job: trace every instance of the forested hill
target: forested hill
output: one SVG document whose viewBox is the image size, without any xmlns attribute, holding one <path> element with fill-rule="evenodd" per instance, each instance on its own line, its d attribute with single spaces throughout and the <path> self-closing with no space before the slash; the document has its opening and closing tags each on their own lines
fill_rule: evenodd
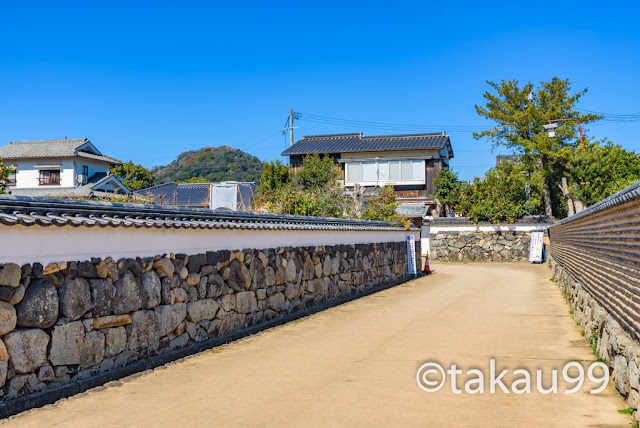
<svg viewBox="0 0 640 428">
<path fill-rule="evenodd" d="M 176 160 L 166 166 L 153 168 L 156 180 L 160 182 L 210 182 L 233 181 L 251 181 L 258 182 L 263 168 L 262 162 L 256 157 L 229 146 L 221 146 L 216 148 L 206 147 L 202 149 L 181 153 Z"/>
</svg>

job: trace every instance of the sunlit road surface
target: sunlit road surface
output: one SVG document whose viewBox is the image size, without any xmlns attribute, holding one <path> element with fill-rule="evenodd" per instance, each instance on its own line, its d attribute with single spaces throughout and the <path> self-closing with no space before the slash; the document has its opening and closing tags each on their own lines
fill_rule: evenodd
<svg viewBox="0 0 640 428">
<path fill-rule="evenodd" d="M 498 263 L 435 265 L 435 274 L 328 310 L 239 341 L 91 391 L 44 408 L 33 410 L 4 421 L 9 427 L 85 427 L 280 426 L 494 426 L 507 427 L 630 426 L 631 418 L 616 411 L 627 407 L 611 384 L 601 393 L 592 396 L 588 390 L 597 386 L 589 381 L 575 394 L 558 393 L 545 395 L 538 393 L 533 379 L 531 393 L 518 395 L 511 393 L 453 394 L 448 380 L 438 392 L 425 392 L 417 386 L 416 371 L 424 362 L 435 361 L 447 368 L 454 363 L 461 369 L 479 368 L 488 376 L 489 358 L 496 358 L 498 369 L 541 369 L 550 380 L 552 368 L 560 371 L 567 361 L 579 361 L 586 367 L 596 359 L 572 317 L 546 266 Z"/>
</svg>

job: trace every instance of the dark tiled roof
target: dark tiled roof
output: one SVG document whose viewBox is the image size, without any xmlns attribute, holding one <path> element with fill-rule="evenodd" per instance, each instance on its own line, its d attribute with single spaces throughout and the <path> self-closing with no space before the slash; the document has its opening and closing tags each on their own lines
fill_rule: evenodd
<svg viewBox="0 0 640 428">
<path fill-rule="evenodd" d="M 49 158 L 72 157 L 76 156 L 90 159 L 103 161 L 111 163 L 120 164 L 120 160 L 100 154 L 91 153 L 87 151 L 77 150 L 82 146 L 90 142 L 87 138 L 80 139 L 39 140 L 21 141 L 13 141 L 8 144 L 0 148 L 0 158 L 11 159 L 34 158 Z"/>
<path fill-rule="evenodd" d="M 133 192 L 137 194 L 148 197 L 153 197 L 155 202 L 162 205 L 174 205 L 198 207 L 207 206 L 209 201 L 209 193 L 210 183 L 179 183 L 171 182 Z"/>
<path fill-rule="evenodd" d="M 358 231 L 375 230 L 400 231 L 404 228 L 393 226 L 387 222 L 299 216 L 228 211 L 153 205 L 114 203 L 97 201 L 21 197 L 10 195 L 0 195 L 0 224 L 9 225 L 38 226 L 109 227 L 188 229 L 226 229 L 277 230 L 281 229 L 298 230 L 354 230 Z"/>
<path fill-rule="evenodd" d="M 423 217 L 427 215 L 427 208 L 428 208 L 424 202 L 406 202 L 404 203 L 399 203 L 396 209 L 396 213 L 401 216 L 408 217 Z"/>
<path fill-rule="evenodd" d="M 396 135 L 365 136 L 360 133 L 305 136 L 281 154 L 287 156 L 314 153 L 336 153 L 370 151 L 404 150 L 423 149 L 441 149 L 450 145 L 449 136 L 443 133 L 436 133 Z"/>
</svg>

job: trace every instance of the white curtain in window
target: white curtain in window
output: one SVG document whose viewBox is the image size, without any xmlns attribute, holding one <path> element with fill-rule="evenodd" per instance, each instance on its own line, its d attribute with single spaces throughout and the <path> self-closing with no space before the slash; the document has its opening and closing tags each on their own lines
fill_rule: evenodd
<svg viewBox="0 0 640 428">
<path fill-rule="evenodd" d="M 355 182 L 362 181 L 363 176 L 362 169 L 362 164 L 359 162 L 351 162 L 347 164 L 347 181 L 351 182 Z"/>
</svg>

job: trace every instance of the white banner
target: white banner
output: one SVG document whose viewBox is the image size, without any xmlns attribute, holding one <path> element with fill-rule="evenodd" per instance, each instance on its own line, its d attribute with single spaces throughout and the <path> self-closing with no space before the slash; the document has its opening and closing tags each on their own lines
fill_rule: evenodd
<svg viewBox="0 0 640 428">
<path fill-rule="evenodd" d="M 407 236 L 407 244 L 408 266 L 408 271 L 409 275 L 417 275 L 416 264 L 415 241 L 414 235 L 409 235 L 411 236 Z"/>
<path fill-rule="evenodd" d="M 530 244 L 530 253 L 529 262 L 535 262 L 542 263 L 543 245 L 544 247 L 543 240 L 544 232 L 532 232 Z"/>
</svg>

